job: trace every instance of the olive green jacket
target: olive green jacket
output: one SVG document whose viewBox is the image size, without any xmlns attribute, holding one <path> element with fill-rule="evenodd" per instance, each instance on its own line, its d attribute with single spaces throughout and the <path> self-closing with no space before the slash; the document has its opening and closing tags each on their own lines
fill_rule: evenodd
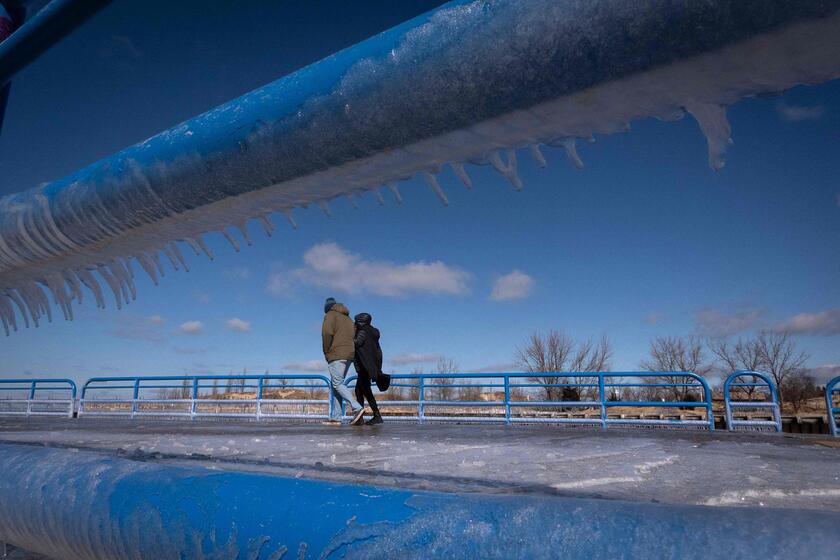
<svg viewBox="0 0 840 560">
<path fill-rule="evenodd" d="M 323 352 L 328 363 L 337 360 L 353 360 L 355 354 L 354 339 L 355 329 L 353 320 L 349 316 L 349 310 L 341 303 L 336 303 L 325 315 L 322 328 L 322 334 Z"/>
</svg>

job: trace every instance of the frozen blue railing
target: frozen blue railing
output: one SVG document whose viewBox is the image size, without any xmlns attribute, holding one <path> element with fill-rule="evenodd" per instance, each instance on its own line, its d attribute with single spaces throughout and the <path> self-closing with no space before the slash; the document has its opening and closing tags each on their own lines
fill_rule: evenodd
<svg viewBox="0 0 840 560">
<path fill-rule="evenodd" d="M 420 422 L 469 422 L 591 424 L 605 428 L 611 425 L 654 425 L 714 427 L 711 389 L 702 377 L 690 372 L 571 372 L 530 374 L 520 373 L 393 374 L 391 388 L 378 399 L 385 415 L 395 420 L 414 420 Z M 328 377 L 318 374 L 267 374 L 257 375 L 147 376 L 91 378 L 83 385 L 78 406 L 78 416 L 163 417 L 219 417 L 309 419 L 326 419 L 331 411 Z M 674 413 L 653 415 L 610 413 L 621 407 L 666 409 Z M 351 385 L 357 380 L 355 375 L 348 378 Z"/>
<path fill-rule="evenodd" d="M 840 436 L 840 431 L 838 428 L 838 424 L 837 417 L 840 416 L 840 406 L 835 406 L 834 401 L 835 395 L 840 396 L 840 376 L 838 376 L 829 381 L 826 386 L 825 394 L 828 422 L 832 436 Z"/>
<path fill-rule="evenodd" d="M 69 379 L 36 378 L 38 379 L 0 379 L 0 415 L 27 416 L 73 416 L 76 396 L 76 384 Z"/>
<path fill-rule="evenodd" d="M 225 417 L 307 419 L 326 418 L 329 410 L 328 394 L 329 380 L 325 375 L 315 374 L 261 375 L 139 376 L 131 377 L 100 377 L 89 379 L 82 388 L 78 411 L 79 416 L 108 416 L 212 417 Z M 326 396 L 322 398 L 284 398 L 283 392 L 315 392 L 319 390 Z M 289 407 L 299 408 L 299 412 L 288 412 Z"/>
<path fill-rule="evenodd" d="M 765 374 L 760 372 L 743 370 L 731 373 L 724 382 L 724 398 L 727 430 L 733 431 L 739 427 L 753 428 L 772 427 L 778 432 L 782 431 L 780 408 L 777 390 L 771 379 Z M 764 409 L 769 411 L 772 416 L 772 420 L 758 419 L 743 419 L 734 417 L 735 409 Z M 733 392 L 738 396 L 740 400 L 733 400 Z"/>
<path fill-rule="evenodd" d="M 392 417 L 396 419 L 441 422 L 449 421 L 468 422 L 543 423 L 592 424 L 606 428 L 610 425 L 646 425 L 701 426 L 714 431 L 714 417 L 712 409 L 712 393 L 706 381 L 699 375 L 689 372 L 567 372 L 563 373 L 521 373 L 393 374 L 391 387 L 409 394 L 407 399 L 377 399 L 380 407 L 408 409 L 409 413 Z M 646 418 L 642 415 L 612 415 L 609 410 L 617 407 L 683 409 L 702 409 L 702 415 L 678 413 L 669 417 Z M 460 409 L 485 410 L 484 415 L 466 414 Z M 587 408 L 596 411 L 595 417 L 584 413 Z M 348 381 L 352 385 L 358 377 L 352 375 Z M 640 397 L 628 400 L 631 392 Z M 452 392 L 461 392 L 458 398 L 453 398 Z M 575 409 L 582 412 L 575 414 L 566 411 Z"/>
</svg>

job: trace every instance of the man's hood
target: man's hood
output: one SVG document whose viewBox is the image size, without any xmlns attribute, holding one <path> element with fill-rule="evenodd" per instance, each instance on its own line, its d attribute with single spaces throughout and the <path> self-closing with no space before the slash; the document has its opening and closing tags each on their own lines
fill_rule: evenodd
<svg viewBox="0 0 840 560">
<path fill-rule="evenodd" d="M 336 303 L 331 307 L 330 312 L 336 312 L 349 316 L 349 311 L 347 307 L 343 304 L 341 303 Z"/>
</svg>

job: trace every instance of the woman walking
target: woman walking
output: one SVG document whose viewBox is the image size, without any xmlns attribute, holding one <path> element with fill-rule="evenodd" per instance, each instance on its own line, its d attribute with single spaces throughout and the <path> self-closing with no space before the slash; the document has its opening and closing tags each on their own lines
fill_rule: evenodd
<svg viewBox="0 0 840 560">
<path fill-rule="evenodd" d="M 355 395 L 358 402 L 364 407 L 366 399 L 374 416 L 364 424 L 370 425 L 381 424 L 383 421 L 376 401 L 373 395 L 371 383 L 375 382 L 380 390 L 387 390 L 391 378 L 382 372 L 382 351 L 379 343 L 380 331 L 371 325 L 372 317 L 369 313 L 361 313 L 354 316 L 355 330 L 355 335 L 354 339 L 355 351 L 354 365 L 358 375 L 355 390 Z"/>
</svg>

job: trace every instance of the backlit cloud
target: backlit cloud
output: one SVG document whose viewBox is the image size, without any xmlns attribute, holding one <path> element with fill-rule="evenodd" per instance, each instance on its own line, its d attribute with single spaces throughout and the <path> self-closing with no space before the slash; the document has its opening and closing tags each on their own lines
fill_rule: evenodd
<svg viewBox="0 0 840 560">
<path fill-rule="evenodd" d="M 784 102 L 779 102 L 776 106 L 777 111 L 781 118 L 788 122 L 800 122 L 810 120 L 816 120 L 822 118 L 826 112 L 825 107 L 820 105 L 814 106 L 806 106 L 790 105 Z"/>
<path fill-rule="evenodd" d="M 814 313 L 801 313 L 778 325 L 775 330 L 789 332 L 792 334 L 815 335 L 831 336 L 840 334 L 840 308 L 836 308 L 828 310 Z"/>
<path fill-rule="evenodd" d="M 754 308 L 746 308 L 733 311 L 723 311 L 716 309 L 705 309 L 698 312 L 695 318 L 695 329 L 700 336 L 719 337 L 727 337 L 756 328 L 765 314 L 763 310 Z"/>
<path fill-rule="evenodd" d="M 528 298 L 535 284 L 534 278 L 518 270 L 514 270 L 508 274 L 502 276 L 495 281 L 490 298 L 495 301 L 505 301 Z"/>
</svg>

